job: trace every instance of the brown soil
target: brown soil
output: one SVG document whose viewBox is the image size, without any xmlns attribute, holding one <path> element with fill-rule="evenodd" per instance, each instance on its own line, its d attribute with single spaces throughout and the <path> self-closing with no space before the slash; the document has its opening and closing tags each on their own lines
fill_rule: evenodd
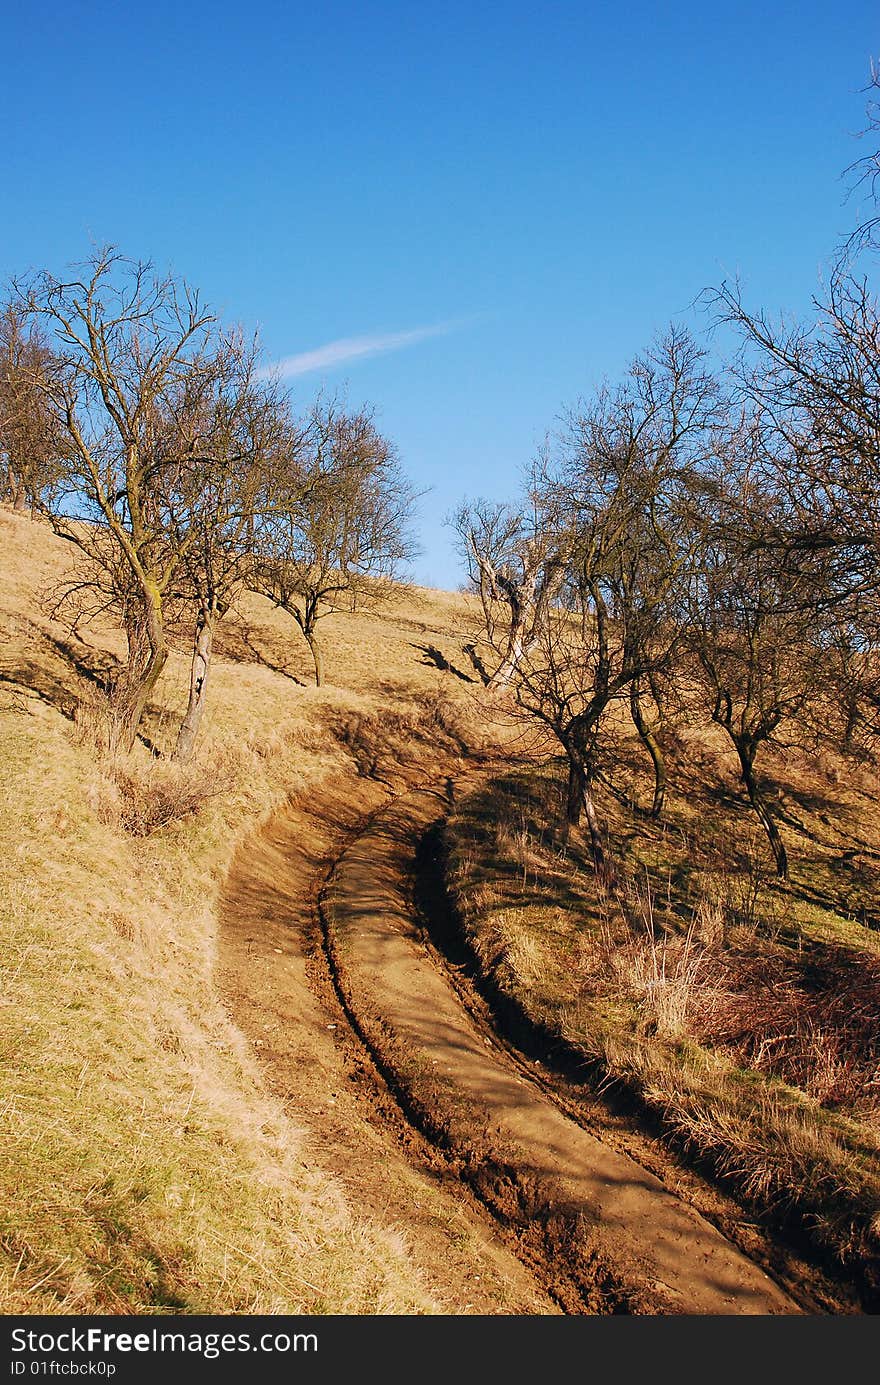
<svg viewBox="0 0 880 1385">
<path fill-rule="evenodd" d="M 432 945 L 415 900 L 418 848 L 449 809 L 448 795 L 422 789 L 393 797 L 374 781 L 348 779 L 279 813 L 241 845 L 223 895 L 218 980 L 236 1020 L 254 1042 L 270 1083 L 300 1124 L 309 1123 L 315 1162 L 341 1179 L 353 1203 L 403 1240 L 442 1312 L 453 1314 L 789 1314 L 850 1311 L 795 1257 L 773 1248 L 717 1192 L 679 1166 L 648 1136 L 623 1125 L 596 1100 L 570 1101 L 493 1030 L 491 1014 Z"/>
<path fill-rule="evenodd" d="M 334 989 L 324 950 L 317 902 L 328 871 L 343 846 L 387 799 L 388 793 L 372 781 L 347 779 L 281 811 L 241 845 L 222 898 L 218 984 L 237 1021 L 255 1045 L 270 1085 L 308 1136 L 315 1163 L 341 1180 L 352 1203 L 404 1243 L 443 1313 L 451 1314 L 553 1314 L 562 1311 L 537 1277 L 510 1247 L 494 1220 L 451 1172 L 446 1158 L 406 1120 L 366 1048 L 351 1027 Z"/>
</svg>

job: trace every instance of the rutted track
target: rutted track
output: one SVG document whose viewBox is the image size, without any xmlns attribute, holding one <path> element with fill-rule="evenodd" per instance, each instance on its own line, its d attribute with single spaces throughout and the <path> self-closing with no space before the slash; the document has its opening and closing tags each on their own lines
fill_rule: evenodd
<svg viewBox="0 0 880 1385">
<path fill-rule="evenodd" d="M 446 891 L 438 847 L 450 803 L 481 771 L 450 759 L 444 793 L 412 790 L 401 778 L 396 799 L 370 778 L 341 776 L 290 802 L 241 842 L 221 896 L 217 980 L 237 1023 L 256 1046 L 267 1081 L 307 1137 L 302 1155 L 341 1182 L 352 1208 L 406 1243 L 413 1264 L 443 1312 L 487 1314 L 727 1312 L 812 1314 L 860 1312 L 851 1294 L 791 1245 L 767 1234 L 730 1198 L 667 1149 L 642 1113 L 601 1097 L 584 1083 L 581 1062 L 568 1079 L 545 1061 L 566 1058 L 489 987 L 465 948 Z M 699 1226 L 739 1267 L 717 1307 L 688 1306 L 687 1271 L 679 1275 L 681 1294 L 643 1259 L 635 1243 L 601 1215 L 603 1203 L 565 1186 L 564 1169 L 547 1170 L 477 1095 L 458 1091 L 447 1059 L 420 1047 L 415 1032 L 395 1022 L 394 1001 L 401 979 L 348 945 L 366 920 L 378 928 L 377 944 L 401 946 L 419 976 L 434 975 L 420 1012 L 445 1031 L 447 1056 L 463 1046 L 501 1070 L 485 1088 L 506 1082 L 514 1111 L 538 1099 L 554 1107 L 564 1129 L 584 1128 L 601 1154 L 616 1153 L 629 1169 L 619 1188 L 647 1187 L 681 1209 L 687 1227 Z M 339 888 L 347 879 L 354 890 L 350 914 Z M 679 1252 L 685 1259 L 695 1251 L 679 1236 Z M 444 784 L 439 758 L 433 782 Z"/>
<path fill-rule="evenodd" d="M 418 843 L 447 811 L 443 796 L 425 789 L 394 800 L 342 851 L 321 898 L 327 945 L 335 983 L 350 1020 L 370 1050 L 409 1118 L 444 1149 L 451 1164 L 504 1224 L 515 1227 L 529 1258 L 542 1260 L 555 1296 L 569 1312 L 661 1314 L 798 1314 L 805 1310 L 692 1207 L 677 1199 L 652 1173 L 569 1118 L 523 1068 L 482 1032 L 431 959 L 414 915 L 410 893 Z"/>
<path fill-rule="evenodd" d="M 441 1313 L 544 1315 L 567 1311 L 547 1285 L 541 1268 L 456 1176 L 446 1155 L 431 1144 L 408 1118 L 346 1014 L 329 972 L 317 897 L 347 840 L 354 841 L 389 795 L 374 782 L 348 775 L 326 783 L 277 811 L 241 842 L 221 894 L 217 982 L 235 1020 L 257 1050 L 264 1077 L 302 1135 L 302 1160 L 335 1180 L 357 1215 L 405 1246 L 411 1264 Z"/>
</svg>

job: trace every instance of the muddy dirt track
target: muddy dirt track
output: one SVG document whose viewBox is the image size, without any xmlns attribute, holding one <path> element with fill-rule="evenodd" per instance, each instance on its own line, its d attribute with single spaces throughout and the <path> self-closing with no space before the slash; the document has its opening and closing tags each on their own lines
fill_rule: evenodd
<svg viewBox="0 0 880 1385">
<path fill-rule="evenodd" d="M 349 783 L 280 813 L 241 848 L 224 891 L 219 979 L 235 1018 L 256 1045 L 272 1088 L 285 1100 L 294 1123 L 308 1125 L 308 1145 L 317 1163 L 340 1178 L 353 1205 L 403 1240 L 441 1310 L 450 1313 L 567 1314 L 795 1314 L 842 1310 L 809 1293 L 795 1266 L 780 1274 L 772 1256 L 748 1254 L 700 1210 L 701 1197 L 687 1198 L 688 1178 L 663 1179 L 554 1094 L 529 1061 L 502 1040 L 432 943 L 419 905 L 418 852 L 449 810 L 447 791 L 413 790 L 384 805 L 374 785 L 353 792 Z"/>
</svg>

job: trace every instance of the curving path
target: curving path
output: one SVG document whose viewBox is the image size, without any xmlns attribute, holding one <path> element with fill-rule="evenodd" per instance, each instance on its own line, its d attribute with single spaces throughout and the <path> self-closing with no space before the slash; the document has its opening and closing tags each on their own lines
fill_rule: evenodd
<svg viewBox="0 0 880 1385">
<path fill-rule="evenodd" d="M 693 1208 L 676 1198 L 653 1174 L 570 1119 L 478 1026 L 430 958 L 410 899 L 416 851 L 423 834 L 444 817 L 448 804 L 441 794 L 423 789 L 392 801 L 341 854 L 322 897 L 328 949 L 338 989 L 349 1015 L 413 1120 L 445 1149 L 461 1175 L 498 1214 L 520 1229 L 524 1244 L 541 1245 L 544 1261 L 576 1292 L 579 1312 L 658 1314 L 799 1314 L 805 1310 Z"/>
</svg>

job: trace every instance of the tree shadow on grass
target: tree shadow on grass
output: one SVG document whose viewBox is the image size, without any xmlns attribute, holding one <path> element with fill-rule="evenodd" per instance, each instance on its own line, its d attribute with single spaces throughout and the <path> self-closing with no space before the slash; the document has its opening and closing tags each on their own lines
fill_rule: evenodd
<svg viewBox="0 0 880 1385">
<path fill-rule="evenodd" d="M 448 660 L 438 648 L 432 645 L 411 644 L 410 647 L 416 649 L 425 656 L 420 662 L 427 666 L 434 666 L 442 671 L 451 673 L 464 682 L 474 684 L 477 680 L 470 675 L 463 672 Z"/>
<path fill-rule="evenodd" d="M 258 639 L 254 630 L 240 617 L 227 616 L 218 629 L 215 639 L 215 652 L 222 657 L 239 664 L 259 664 L 270 669 L 300 686 L 307 686 L 305 680 L 292 670 L 286 661 L 281 662 L 276 648 L 267 649 L 263 641 Z"/>
</svg>

